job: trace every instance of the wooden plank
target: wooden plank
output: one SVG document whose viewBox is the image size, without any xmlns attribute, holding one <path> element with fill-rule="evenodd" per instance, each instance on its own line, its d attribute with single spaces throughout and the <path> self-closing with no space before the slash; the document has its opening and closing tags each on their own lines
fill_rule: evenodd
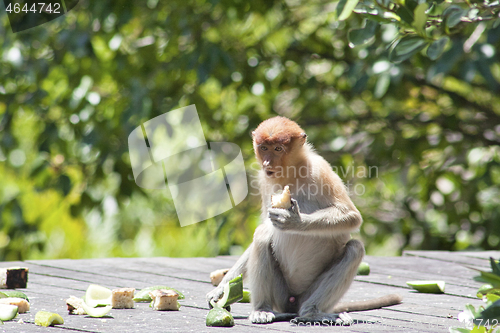
<svg viewBox="0 0 500 333">
<path fill-rule="evenodd" d="M 409 306 L 415 313 L 430 314 L 439 314 L 446 317 L 451 311 L 455 311 L 455 315 L 464 308 L 464 305 L 468 303 L 478 306 L 484 303 L 479 299 L 470 299 L 443 294 L 425 294 L 410 290 L 405 290 L 395 291 L 395 289 L 389 286 L 385 286 L 381 285 L 377 286 L 361 281 L 354 281 L 351 287 L 340 302 L 345 302 L 369 299 L 374 298 L 393 293 L 397 293 L 403 297 L 403 303 L 389 308 L 392 309 L 405 309 Z"/>
<path fill-rule="evenodd" d="M 490 255 L 496 259 L 500 258 L 500 251 L 489 251 L 482 255 L 478 252 L 463 252 L 437 251 L 404 251 L 402 256 L 415 257 L 419 257 L 432 259 L 442 261 L 471 266 L 477 266 L 483 268 L 489 268 L 490 266 L 489 259 Z"/>
<path fill-rule="evenodd" d="M 27 266 L 30 270 L 27 292 L 32 306 L 31 312 L 19 316 L 27 323 L 8 322 L 4 327 L 17 332 L 36 332 L 47 329 L 32 325 L 36 311 L 43 309 L 60 313 L 66 321 L 64 328 L 53 328 L 52 331 L 63 330 L 87 332 L 150 331 L 173 331 L 228 332 L 222 328 L 206 328 L 204 319 L 208 311 L 205 294 L 213 288 L 209 282 L 209 273 L 213 270 L 232 266 L 238 257 L 222 257 L 213 258 L 125 258 L 27 261 L 19 263 L 0 263 L 2 267 L 17 266 Z M 350 313 L 358 323 L 350 327 L 328 327 L 328 331 L 357 332 L 447 332 L 450 326 L 461 326 L 455 318 L 467 302 L 476 305 L 483 303 L 474 297 L 478 284 L 469 280 L 476 274 L 461 265 L 465 263 L 488 268 L 487 257 L 493 254 L 471 253 L 448 253 L 412 252 L 401 258 L 380 258 L 367 256 L 364 260 L 370 263 L 372 273 L 368 276 L 358 276 L 343 300 L 360 300 L 397 292 L 404 296 L 403 304 L 383 309 Z M 146 303 L 137 304 L 136 310 L 112 310 L 110 318 L 101 319 L 67 315 L 65 300 L 71 294 L 82 296 L 89 283 L 101 284 L 110 288 L 123 287 L 143 288 L 151 285 L 164 284 L 180 290 L 186 294 L 181 311 L 164 313 L 151 310 Z M 233 314 L 238 318 L 232 332 L 263 331 L 281 332 L 312 331 L 317 332 L 318 327 L 297 327 L 287 321 L 268 325 L 253 325 L 246 318 L 251 310 L 250 304 L 233 304 Z M 446 294 L 438 295 L 421 294 L 410 290 L 406 285 L 406 280 L 423 279 L 444 279 L 447 283 Z"/>
</svg>

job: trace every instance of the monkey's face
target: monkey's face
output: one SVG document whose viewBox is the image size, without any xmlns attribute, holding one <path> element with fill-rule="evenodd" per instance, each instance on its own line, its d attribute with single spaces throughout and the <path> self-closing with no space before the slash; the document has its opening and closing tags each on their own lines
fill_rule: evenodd
<svg viewBox="0 0 500 333">
<path fill-rule="evenodd" d="M 276 173 L 283 170 L 283 161 L 286 154 L 286 146 L 282 144 L 277 143 L 275 144 L 264 144 L 256 145 L 255 150 L 257 158 L 263 169 L 268 177 L 275 177 Z"/>
</svg>

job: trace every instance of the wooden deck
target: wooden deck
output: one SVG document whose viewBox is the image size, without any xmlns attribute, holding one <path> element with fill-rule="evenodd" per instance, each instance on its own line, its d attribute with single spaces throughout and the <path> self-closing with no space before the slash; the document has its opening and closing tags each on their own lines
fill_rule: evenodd
<svg viewBox="0 0 500 333">
<path fill-rule="evenodd" d="M 208 311 L 204 295 L 213 288 L 209 282 L 209 272 L 216 269 L 230 267 L 237 257 L 197 258 L 121 258 L 74 260 L 47 260 L 0 263 L 0 267 L 24 266 L 29 267 L 28 289 L 21 289 L 30 297 L 31 310 L 0 327 L 0 331 L 15 332 L 187 332 L 257 332 L 261 331 L 290 332 L 302 331 L 383 332 L 448 332 L 449 326 L 464 327 L 456 318 L 467 302 L 476 305 L 483 303 L 474 296 L 480 284 L 471 279 L 477 274 L 463 265 L 489 269 L 488 257 L 500 258 L 500 252 L 446 252 L 412 251 L 401 257 L 365 257 L 371 268 L 370 276 L 357 276 L 345 297 L 345 301 L 366 299 L 390 293 L 400 293 L 404 298 L 404 303 L 390 308 L 350 313 L 357 323 L 349 327 L 298 327 L 284 321 L 267 325 L 253 325 L 246 318 L 250 311 L 250 305 L 238 303 L 232 307 L 236 325 L 232 328 L 211 328 L 205 326 L 205 317 Z M 124 310 L 113 309 L 108 318 L 95 318 L 67 314 L 65 299 L 72 295 L 81 297 L 90 283 L 104 285 L 109 288 L 132 287 L 139 289 L 153 285 L 167 285 L 182 291 L 187 298 L 181 302 L 182 308 L 177 312 L 152 311 L 146 303 L 137 303 L 136 308 Z M 417 293 L 407 287 L 406 280 L 446 280 L 446 293 L 439 295 Z M 35 312 L 45 310 L 62 314 L 66 324 L 53 328 L 45 328 L 34 325 Z"/>
</svg>

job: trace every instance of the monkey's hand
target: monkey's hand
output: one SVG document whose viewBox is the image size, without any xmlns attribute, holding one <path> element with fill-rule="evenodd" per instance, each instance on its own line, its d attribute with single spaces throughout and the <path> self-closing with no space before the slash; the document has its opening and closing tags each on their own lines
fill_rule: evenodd
<svg viewBox="0 0 500 333">
<path fill-rule="evenodd" d="M 303 223 L 299 207 L 297 202 L 295 199 L 291 199 L 292 205 L 290 209 L 270 208 L 268 210 L 268 215 L 271 221 L 275 227 L 279 229 L 284 231 L 291 230 L 297 231 L 304 230 L 305 224 Z"/>
<path fill-rule="evenodd" d="M 217 302 L 222 296 L 224 292 L 224 290 L 223 286 L 219 285 L 219 286 L 215 288 L 206 295 L 206 298 L 209 305 L 209 308 L 211 308 L 211 301 Z"/>
</svg>

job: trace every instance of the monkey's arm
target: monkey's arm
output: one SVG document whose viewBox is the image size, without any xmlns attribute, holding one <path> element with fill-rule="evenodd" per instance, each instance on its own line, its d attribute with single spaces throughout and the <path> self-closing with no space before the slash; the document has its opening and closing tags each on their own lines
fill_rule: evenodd
<svg viewBox="0 0 500 333">
<path fill-rule="evenodd" d="M 292 205 L 291 209 L 286 209 L 268 208 L 268 215 L 273 225 L 279 229 L 286 231 L 324 235 L 325 232 L 338 233 L 344 233 L 354 231 L 361 225 L 362 217 L 357 209 L 352 209 L 340 204 L 335 204 L 326 208 L 318 210 L 310 214 L 301 213 L 297 201 L 292 198 Z"/>
<path fill-rule="evenodd" d="M 253 243 L 252 243 L 227 273 L 217 287 L 207 294 L 206 298 L 209 304 L 211 300 L 218 301 L 223 294 L 225 284 L 241 274 L 243 274 L 243 278 L 245 278 L 247 270 L 247 264 L 250 253 L 253 246 Z"/>
</svg>

